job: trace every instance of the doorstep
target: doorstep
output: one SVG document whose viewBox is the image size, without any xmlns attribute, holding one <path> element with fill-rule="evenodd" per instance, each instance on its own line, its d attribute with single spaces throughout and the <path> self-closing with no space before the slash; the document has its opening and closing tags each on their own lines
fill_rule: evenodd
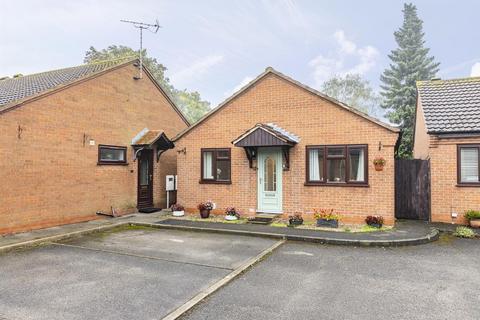
<svg viewBox="0 0 480 320">
<path fill-rule="evenodd" d="M 313 230 L 301 229 L 285 227 L 275 227 L 263 225 L 245 224 L 227 224 L 223 223 L 195 221 L 172 219 L 165 219 L 154 224 L 161 228 L 165 228 L 196 231 L 226 233 L 242 235 L 259 236 L 320 243 L 341 245 L 362 246 L 378 246 L 382 247 L 393 246 L 397 246 L 416 245 L 428 243 L 437 240 L 439 236 L 439 231 L 424 222 L 418 221 L 397 221 L 395 229 L 391 230 L 365 233 L 354 233 L 333 231 Z"/>
</svg>

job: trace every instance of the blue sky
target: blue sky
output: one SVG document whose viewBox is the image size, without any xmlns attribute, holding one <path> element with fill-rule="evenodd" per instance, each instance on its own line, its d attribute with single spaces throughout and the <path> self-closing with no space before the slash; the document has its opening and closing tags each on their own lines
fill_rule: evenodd
<svg viewBox="0 0 480 320">
<path fill-rule="evenodd" d="M 100 49 L 116 43 L 138 48 L 138 33 L 132 26 L 119 22 L 120 18 L 154 23 L 157 18 L 163 27 L 157 34 L 144 33 L 144 45 L 148 51 L 168 68 L 167 75 L 176 87 L 199 91 L 204 98 L 216 105 L 269 66 L 315 88 L 319 88 L 322 82 L 333 75 L 358 72 L 377 89 L 380 75 L 389 62 L 387 54 L 396 47 L 392 33 L 401 26 L 403 1 L 390 0 L 336 1 L 253 0 L 231 1 L 206 0 L 202 1 L 178 1 L 62 0 L 0 0 L 0 76 L 18 73 L 27 74 L 81 64 L 86 50 L 92 45 Z M 441 64 L 440 78 L 450 78 L 480 75 L 480 44 L 477 25 L 480 1 L 413 0 L 424 22 L 425 40 L 432 53 Z"/>
</svg>

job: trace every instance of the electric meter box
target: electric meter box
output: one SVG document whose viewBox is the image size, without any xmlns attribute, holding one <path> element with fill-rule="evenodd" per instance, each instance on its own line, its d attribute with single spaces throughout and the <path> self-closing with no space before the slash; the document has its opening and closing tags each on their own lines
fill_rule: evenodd
<svg viewBox="0 0 480 320">
<path fill-rule="evenodd" d="M 176 176 L 174 175 L 167 175 L 166 178 L 166 191 L 172 191 L 176 190 Z"/>
</svg>

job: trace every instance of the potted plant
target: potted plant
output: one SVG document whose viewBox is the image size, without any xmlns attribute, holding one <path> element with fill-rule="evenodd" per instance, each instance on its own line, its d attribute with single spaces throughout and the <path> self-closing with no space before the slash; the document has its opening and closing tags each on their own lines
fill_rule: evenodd
<svg viewBox="0 0 480 320">
<path fill-rule="evenodd" d="M 289 226 L 295 226 L 302 225 L 304 220 L 303 221 L 302 213 L 298 212 L 295 212 L 293 215 L 289 216 Z"/>
<path fill-rule="evenodd" d="M 231 221 L 238 220 L 240 216 L 240 213 L 234 208 L 236 207 L 227 207 L 225 210 L 225 220 Z"/>
<path fill-rule="evenodd" d="M 376 171 L 382 171 L 386 163 L 386 160 L 382 157 L 378 156 L 374 158 L 373 162 Z"/>
<path fill-rule="evenodd" d="M 473 210 L 469 210 L 465 212 L 464 216 L 469 222 L 469 224 L 471 227 L 478 228 L 480 227 L 480 211 Z"/>
<path fill-rule="evenodd" d="M 334 213 L 334 209 L 324 209 L 316 210 L 315 208 L 314 213 L 314 217 L 317 221 L 317 226 L 321 226 L 333 228 L 338 228 L 338 222 L 340 218 L 340 216 Z"/>
<path fill-rule="evenodd" d="M 174 204 L 171 206 L 172 214 L 173 216 L 178 217 L 184 216 L 184 207 L 182 205 L 178 204 Z"/>
<path fill-rule="evenodd" d="M 210 212 L 213 208 L 213 203 L 210 201 L 206 201 L 204 202 L 203 202 L 198 205 L 198 210 L 199 208 L 201 218 L 205 219 L 209 217 L 210 213 Z"/>
<path fill-rule="evenodd" d="M 367 216 L 365 220 L 365 221 L 367 224 L 368 225 L 376 228 L 380 228 L 383 226 L 384 220 L 382 216 Z"/>
</svg>

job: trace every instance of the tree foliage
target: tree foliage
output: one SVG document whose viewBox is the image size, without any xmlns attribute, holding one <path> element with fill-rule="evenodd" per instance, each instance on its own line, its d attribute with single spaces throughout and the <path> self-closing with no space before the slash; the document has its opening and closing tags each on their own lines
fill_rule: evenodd
<svg viewBox="0 0 480 320">
<path fill-rule="evenodd" d="M 175 88 L 170 82 L 169 78 L 165 76 L 167 68 L 153 57 L 149 57 L 146 49 L 143 49 L 142 54 L 144 64 L 148 69 L 156 80 L 162 87 L 172 98 L 179 107 L 186 117 L 191 123 L 195 122 L 210 110 L 210 103 L 202 99 L 199 93 L 195 91 L 191 92 L 185 89 L 181 90 Z M 94 63 L 106 60 L 112 60 L 117 59 L 138 57 L 138 51 L 126 46 L 118 45 L 111 45 L 105 49 L 99 50 L 91 46 L 87 52 L 84 59 L 84 63 Z"/>
<path fill-rule="evenodd" d="M 416 80 L 428 80 L 434 77 L 439 70 L 439 63 L 436 63 L 434 57 L 429 55 L 429 48 L 425 47 L 423 27 L 423 21 L 418 17 L 416 6 L 412 4 L 404 4 L 403 12 L 404 16 L 403 25 L 394 35 L 398 48 L 392 51 L 389 56 L 391 62 L 390 67 L 386 69 L 381 77 L 382 85 L 381 84 L 383 100 L 382 107 L 388 110 L 387 117 L 394 123 L 399 124 L 402 131 L 402 140 L 399 148 L 397 152 L 397 156 L 406 158 L 411 157 L 413 146 L 413 131 L 415 115 L 416 101 Z"/>
<path fill-rule="evenodd" d="M 348 74 L 344 76 L 336 76 L 324 82 L 321 89 L 323 93 L 340 101 L 348 105 L 375 117 L 380 118 L 384 115 L 380 108 L 381 98 L 371 87 L 368 81 L 363 79 L 359 74 Z"/>
</svg>

